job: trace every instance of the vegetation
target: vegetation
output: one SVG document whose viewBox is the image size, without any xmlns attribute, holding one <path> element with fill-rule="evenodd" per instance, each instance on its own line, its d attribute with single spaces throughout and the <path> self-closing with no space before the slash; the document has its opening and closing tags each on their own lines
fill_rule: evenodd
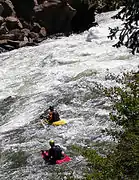
<svg viewBox="0 0 139 180">
<path fill-rule="evenodd" d="M 108 89 L 104 89 L 105 93 L 112 103 L 112 111 L 110 114 L 110 119 L 117 125 L 117 130 L 122 129 L 120 132 L 118 131 L 115 132 L 107 130 L 107 131 L 112 137 L 118 141 L 117 145 L 113 151 L 104 157 L 98 154 L 95 150 L 78 147 L 72 147 L 77 151 L 85 157 L 87 158 L 88 162 L 88 169 L 87 167 L 88 172 L 83 179 L 92 180 L 90 179 L 103 180 L 115 180 L 119 179 L 138 180 L 139 178 L 139 71 L 135 72 L 128 73 L 123 75 L 123 77 L 118 79 L 122 86 L 123 87 L 115 87 Z"/>
<path fill-rule="evenodd" d="M 110 28 L 110 34 L 108 37 L 112 39 L 119 33 L 120 33 L 118 42 L 114 45 L 114 46 L 118 48 L 119 47 L 123 45 L 131 49 L 133 54 L 138 53 L 139 53 L 139 1 L 137 0 L 126 0 L 125 5 L 119 13 L 112 18 L 120 19 L 124 22 L 123 24 L 123 28 L 115 27 L 114 29 Z"/>
</svg>

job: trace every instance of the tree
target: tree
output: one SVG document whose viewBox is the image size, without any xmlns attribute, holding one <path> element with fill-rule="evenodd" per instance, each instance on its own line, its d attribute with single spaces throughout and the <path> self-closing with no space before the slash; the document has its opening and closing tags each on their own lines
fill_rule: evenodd
<svg viewBox="0 0 139 180">
<path fill-rule="evenodd" d="M 118 48 L 119 47 L 123 45 L 131 49 L 133 54 L 138 53 L 139 53 L 139 0 L 125 0 L 125 6 L 114 16 L 111 18 L 121 19 L 124 23 L 123 22 L 123 26 L 121 29 L 118 27 L 112 28 L 108 28 L 110 29 L 110 33 L 108 37 L 109 38 L 114 39 L 112 38 L 116 37 L 117 33 L 120 32 L 119 38 L 118 42 L 114 45 L 113 46 Z"/>
<path fill-rule="evenodd" d="M 112 110 L 110 114 L 110 118 L 116 125 L 117 129 L 117 133 L 112 131 L 107 130 L 111 136 L 117 139 L 118 143 L 114 149 L 104 157 L 98 154 L 95 150 L 89 148 L 73 147 L 88 160 L 88 168 L 89 170 L 86 176 L 85 180 L 93 180 L 91 179 L 100 180 L 106 180 L 104 179 L 113 180 L 123 179 L 134 180 L 139 180 L 139 71 L 135 72 L 124 74 L 122 78 L 118 78 L 117 80 L 121 85 L 120 87 L 104 88 L 102 88 L 105 94 L 110 100 L 112 104 Z M 119 127 L 122 127 L 120 132 L 119 134 Z"/>
</svg>

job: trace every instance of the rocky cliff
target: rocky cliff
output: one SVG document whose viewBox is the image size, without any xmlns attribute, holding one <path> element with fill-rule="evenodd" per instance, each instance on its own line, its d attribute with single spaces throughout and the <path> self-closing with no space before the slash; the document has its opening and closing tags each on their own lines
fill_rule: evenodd
<svg viewBox="0 0 139 180">
<path fill-rule="evenodd" d="M 68 0 L 9 0 L 0 0 L 0 51 L 10 50 L 28 45 L 35 45 L 50 35 L 54 34 L 61 33 L 68 35 L 72 32 L 79 32 L 83 31 L 87 29 L 91 26 L 93 21 L 95 21 L 94 11 L 94 7 L 90 7 L 88 1 L 77 0 L 76 2 L 72 0 L 66 1 Z"/>
</svg>

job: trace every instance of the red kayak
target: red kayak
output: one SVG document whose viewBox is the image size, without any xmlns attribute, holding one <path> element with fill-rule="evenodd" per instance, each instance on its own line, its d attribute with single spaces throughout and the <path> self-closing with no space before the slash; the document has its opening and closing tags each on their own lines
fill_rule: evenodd
<svg viewBox="0 0 139 180">
<path fill-rule="evenodd" d="M 65 154 L 64 153 L 64 157 L 62 159 L 58 160 L 56 160 L 56 164 L 61 164 L 65 162 L 68 162 L 72 159 L 70 157 Z M 49 161 L 48 156 L 48 151 L 44 151 L 44 155 L 42 152 L 41 154 L 42 158 L 46 161 Z"/>
</svg>

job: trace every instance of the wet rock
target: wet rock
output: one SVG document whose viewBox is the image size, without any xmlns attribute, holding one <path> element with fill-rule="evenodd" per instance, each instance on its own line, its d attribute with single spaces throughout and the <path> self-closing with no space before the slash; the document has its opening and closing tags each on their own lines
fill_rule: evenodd
<svg viewBox="0 0 139 180">
<path fill-rule="evenodd" d="M 19 48 L 20 46 L 20 41 L 18 41 L 8 40 L 7 43 L 15 48 Z"/>
<path fill-rule="evenodd" d="M 2 48 L 0 44 L 0 53 L 7 52 L 7 51 L 3 46 Z"/>
<path fill-rule="evenodd" d="M 38 43 L 33 41 L 29 41 L 27 44 L 27 46 L 37 46 L 38 44 Z"/>
<path fill-rule="evenodd" d="M 43 27 L 41 28 L 39 33 L 40 37 L 46 37 L 47 33 L 45 28 Z"/>
<path fill-rule="evenodd" d="M 7 44 L 7 39 L 3 39 L 5 40 L 0 40 L 0 46 L 4 47 L 2 46 Z"/>
<path fill-rule="evenodd" d="M 8 32 L 9 32 L 6 26 L 6 23 L 3 23 L 0 28 L 0 35 L 5 34 Z"/>
<path fill-rule="evenodd" d="M 28 29 L 31 30 L 32 28 L 32 27 L 31 23 L 26 22 L 26 21 L 23 20 L 21 21 L 24 29 Z"/>
<path fill-rule="evenodd" d="M 35 39 L 39 38 L 39 34 L 34 32 L 30 32 L 29 37 L 34 40 L 37 40 Z"/>
<path fill-rule="evenodd" d="M 30 30 L 25 28 L 26 29 L 22 29 L 21 32 L 24 33 L 24 36 L 28 37 L 30 33 Z"/>
<path fill-rule="evenodd" d="M 5 19 L 7 28 L 10 30 L 15 29 L 17 28 L 22 29 L 23 27 L 20 21 L 18 21 L 20 20 L 15 17 L 11 16 L 10 16 Z"/>
<path fill-rule="evenodd" d="M 9 32 L 13 34 L 14 34 L 15 38 L 13 39 L 16 40 L 23 41 L 24 39 L 24 33 L 19 29 L 14 29 Z"/>
<path fill-rule="evenodd" d="M 7 43 L 15 48 L 20 48 L 26 46 L 28 43 L 28 41 L 24 40 L 26 41 L 18 41 L 8 40 Z"/>
<path fill-rule="evenodd" d="M 10 51 L 16 49 L 12 46 L 7 44 L 3 46 L 5 51 L 8 52 L 6 51 Z"/>
<path fill-rule="evenodd" d="M 9 32 L 9 33 L 14 34 L 16 36 L 17 35 L 18 37 L 21 33 L 21 30 L 19 29 L 14 29 L 10 31 Z"/>
<path fill-rule="evenodd" d="M 17 100 L 11 96 L 10 96 L 6 98 L 2 101 L 0 101 L 0 115 L 2 115 L 2 116 L 6 114 L 11 108 L 11 105 Z"/>
<path fill-rule="evenodd" d="M 36 33 L 39 33 L 41 29 L 41 27 L 38 23 L 34 23 L 33 26 L 32 30 L 30 30 Z"/>
<path fill-rule="evenodd" d="M 27 37 L 25 35 L 23 41 L 27 44 L 29 42 Z"/>
<path fill-rule="evenodd" d="M 0 40 L 14 40 L 15 39 L 15 35 L 13 34 L 4 34 L 0 36 Z"/>
</svg>

